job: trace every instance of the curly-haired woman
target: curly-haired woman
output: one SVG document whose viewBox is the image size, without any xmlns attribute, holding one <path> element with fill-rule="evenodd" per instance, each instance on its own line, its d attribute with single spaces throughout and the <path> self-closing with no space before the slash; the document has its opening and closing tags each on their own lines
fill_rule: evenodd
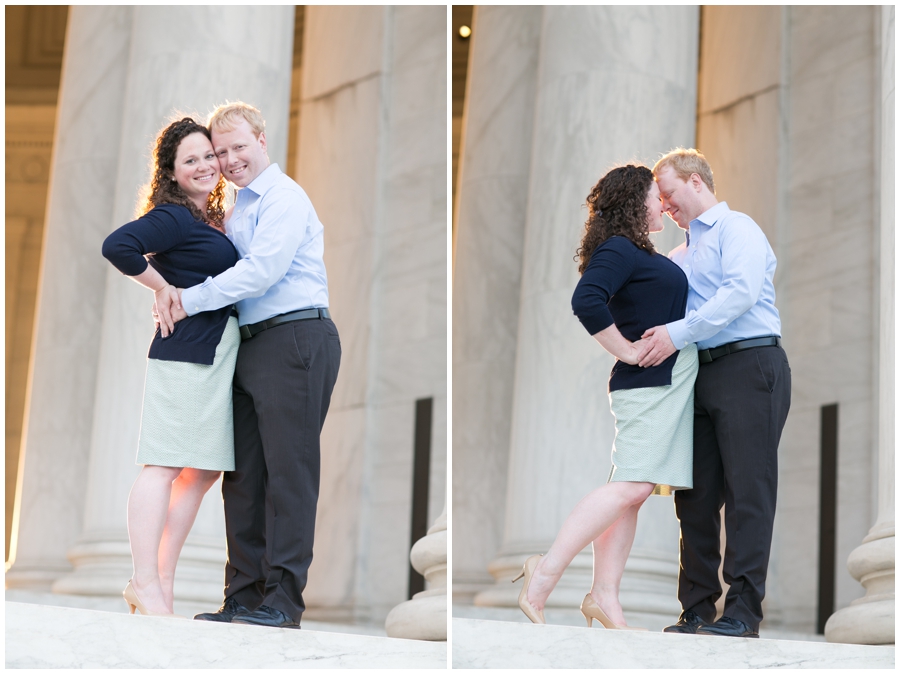
<svg viewBox="0 0 900 674">
<path fill-rule="evenodd" d="M 134 572 L 123 594 L 133 613 L 173 616 L 173 588 L 176 563 L 204 495 L 224 470 L 234 470 L 231 384 L 240 337 L 236 318 L 230 306 L 159 326 L 149 348 L 137 462 L 143 467 L 132 488 L 128 502 L 127 520 Z M 156 140 L 149 193 L 139 218 L 115 230 L 103 243 L 103 254 L 118 270 L 154 292 L 156 296 L 177 294 L 175 287 L 190 287 L 235 265 L 240 256 L 223 232 L 225 184 L 206 128 L 187 116 L 164 127 Z"/>
<path fill-rule="evenodd" d="M 567 566 L 584 547 L 592 542 L 594 563 L 592 588 L 580 607 L 590 627 L 594 618 L 610 629 L 642 629 L 627 627 L 618 597 L 621 578 L 635 535 L 638 509 L 652 493 L 665 494 L 692 487 L 693 384 L 698 370 L 697 348 L 692 343 L 656 367 L 642 368 L 637 365 L 642 351 L 640 339 L 646 329 L 684 318 L 689 284 L 681 269 L 664 256 L 656 253 L 648 234 L 663 230 L 660 192 L 648 167 L 630 165 L 610 170 L 593 188 L 587 199 L 589 215 L 578 253 L 581 277 L 572 300 L 573 310 L 587 331 L 616 359 L 609 381 L 610 404 L 616 423 L 612 470 L 607 483 L 587 494 L 568 516 L 547 554 L 529 557 L 520 576 L 526 578 L 519 597 L 519 605 L 532 622 L 543 623 L 543 607 Z"/>
</svg>

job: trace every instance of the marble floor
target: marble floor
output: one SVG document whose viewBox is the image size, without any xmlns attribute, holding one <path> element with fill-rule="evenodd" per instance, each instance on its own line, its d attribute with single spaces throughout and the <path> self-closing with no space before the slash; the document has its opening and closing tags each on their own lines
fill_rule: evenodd
<svg viewBox="0 0 900 674">
<path fill-rule="evenodd" d="M 497 621 L 454 618 L 452 622 L 452 660 L 454 668 L 647 668 L 674 669 L 711 668 L 727 669 L 736 668 L 855 668 L 894 668 L 895 646 L 866 646 L 769 639 L 732 639 L 651 632 L 621 632 L 556 625 L 536 625 Z"/>
<path fill-rule="evenodd" d="M 479 607 L 468 604 L 453 604 L 452 617 L 475 620 L 499 621 L 530 624 L 528 620 L 519 608 Z M 551 607 L 544 611 L 547 624 L 574 627 L 585 627 L 584 618 L 578 609 L 564 609 Z M 764 624 L 760 629 L 760 638 L 797 641 L 825 642 L 825 635 L 786 630 L 777 628 L 766 628 Z M 649 614 L 629 614 L 628 619 L 630 625 L 645 627 L 652 631 L 661 632 L 664 627 L 674 622 L 675 617 L 671 616 L 667 618 Z"/>
<path fill-rule="evenodd" d="M 84 609 L 128 614 L 128 607 L 121 597 L 81 596 L 13 589 L 5 591 L 6 602 L 13 602 Z M 304 630 L 375 636 L 387 636 L 383 625 L 351 624 L 311 620 L 304 617 L 302 624 Z M 175 613 L 190 617 L 198 613 L 218 610 L 218 604 L 176 600 L 174 607 Z"/>
<path fill-rule="evenodd" d="M 22 603 L 7 600 L 5 610 L 5 668 L 216 668 L 390 668 L 445 669 L 447 665 L 447 643 L 431 642 L 304 629 L 286 630 L 155 617 L 134 616 L 106 611 Z"/>
</svg>

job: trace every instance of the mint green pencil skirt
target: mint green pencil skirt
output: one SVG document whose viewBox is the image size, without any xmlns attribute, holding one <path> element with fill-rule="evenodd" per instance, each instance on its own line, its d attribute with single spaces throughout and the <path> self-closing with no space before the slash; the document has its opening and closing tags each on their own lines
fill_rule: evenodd
<svg viewBox="0 0 900 674">
<path fill-rule="evenodd" d="M 137 464 L 173 467 L 187 467 L 217 471 L 234 471 L 234 457 L 232 383 L 238 349 L 241 341 L 237 318 L 231 316 L 216 350 L 213 364 L 209 365 L 153 359 L 148 359 L 144 393 Z"/>
<path fill-rule="evenodd" d="M 610 395 L 610 404 L 615 420 L 616 433 L 612 454 L 612 467 L 608 482 L 616 481 L 649 482 L 657 485 L 653 494 L 669 495 L 676 490 L 692 488 L 693 452 L 694 384 L 699 367 L 696 344 L 690 344 L 680 351 L 673 369 L 671 385 L 612 391 Z"/>
</svg>

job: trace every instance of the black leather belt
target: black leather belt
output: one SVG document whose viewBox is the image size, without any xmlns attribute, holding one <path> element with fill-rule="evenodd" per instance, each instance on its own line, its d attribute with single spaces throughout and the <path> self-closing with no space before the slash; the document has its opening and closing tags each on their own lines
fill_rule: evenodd
<svg viewBox="0 0 900 674">
<path fill-rule="evenodd" d="M 748 349 L 771 346 L 781 346 L 781 338 L 774 336 L 763 337 L 740 340 L 722 345 L 711 349 L 698 350 L 699 363 L 704 364 L 710 363 L 719 358 L 740 351 Z"/>
<path fill-rule="evenodd" d="M 242 340 L 246 340 L 263 331 L 286 323 L 297 321 L 321 318 L 331 318 L 328 308 L 312 308 L 279 315 L 257 323 L 240 327 L 240 331 Z"/>
</svg>

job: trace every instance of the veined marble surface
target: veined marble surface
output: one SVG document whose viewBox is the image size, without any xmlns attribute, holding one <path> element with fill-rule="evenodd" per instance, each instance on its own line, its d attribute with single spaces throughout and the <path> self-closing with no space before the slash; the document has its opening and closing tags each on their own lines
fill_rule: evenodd
<svg viewBox="0 0 900 674">
<path fill-rule="evenodd" d="M 455 212 L 453 294 L 453 478 L 463 488 L 453 492 L 455 592 L 470 596 L 494 583 L 487 569 L 503 537 L 521 279 L 541 17 L 542 7 L 478 6 L 473 21 L 479 26 L 472 39 Z"/>
<path fill-rule="evenodd" d="M 529 620 L 519 608 L 473 606 L 460 603 L 452 605 L 452 617 L 475 620 L 499 621 L 529 624 Z M 562 608 L 549 606 L 544 608 L 544 615 L 548 625 L 579 627 L 583 627 L 585 621 L 577 606 L 573 605 L 568 608 Z M 827 640 L 824 635 L 782 629 L 778 627 L 767 627 L 764 622 L 759 631 L 761 638 L 794 641 L 823 642 Z M 648 621 L 648 617 L 657 617 L 633 612 L 626 612 L 627 623 L 633 626 L 646 627 L 652 632 L 662 632 L 662 628 L 673 623 L 680 612 L 680 608 L 668 618 L 660 622 L 653 620 Z"/>
<path fill-rule="evenodd" d="M 328 7 L 307 8 L 297 174 L 323 222 L 331 308 L 342 340 L 342 364 L 322 438 L 322 484 L 317 521 L 316 555 L 311 567 L 307 603 L 317 615 L 352 615 L 359 619 L 383 621 L 392 608 L 407 598 L 415 400 L 428 397 L 434 398 L 428 521 L 438 517 L 445 502 L 447 405 L 446 390 L 446 10 L 436 7 Z"/>
<path fill-rule="evenodd" d="M 329 633 L 309 630 L 288 630 L 118 614 L 69 608 L 58 608 L 6 602 L 6 668 L 214 668 L 447 668 L 447 644 L 380 637 Z"/>
<path fill-rule="evenodd" d="M 60 607 L 107 612 L 117 614 L 129 614 L 129 608 L 120 596 L 87 596 L 70 594 L 50 593 L 11 589 L 6 591 L 5 597 L 7 602 L 42 605 L 46 607 Z M 303 630 L 384 637 L 388 635 L 382 625 L 329 621 L 311 618 L 312 613 L 308 608 L 302 621 Z M 174 613 L 190 617 L 202 612 L 215 612 L 221 604 L 221 599 L 214 602 L 178 599 L 177 594 L 174 603 Z"/>
<path fill-rule="evenodd" d="M 536 625 L 454 618 L 452 622 L 453 668 L 685 668 L 893 668 L 895 659 L 894 646 L 865 646 L 765 639 L 733 639 L 649 632 L 623 632 L 549 625 Z"/>
</svg>

